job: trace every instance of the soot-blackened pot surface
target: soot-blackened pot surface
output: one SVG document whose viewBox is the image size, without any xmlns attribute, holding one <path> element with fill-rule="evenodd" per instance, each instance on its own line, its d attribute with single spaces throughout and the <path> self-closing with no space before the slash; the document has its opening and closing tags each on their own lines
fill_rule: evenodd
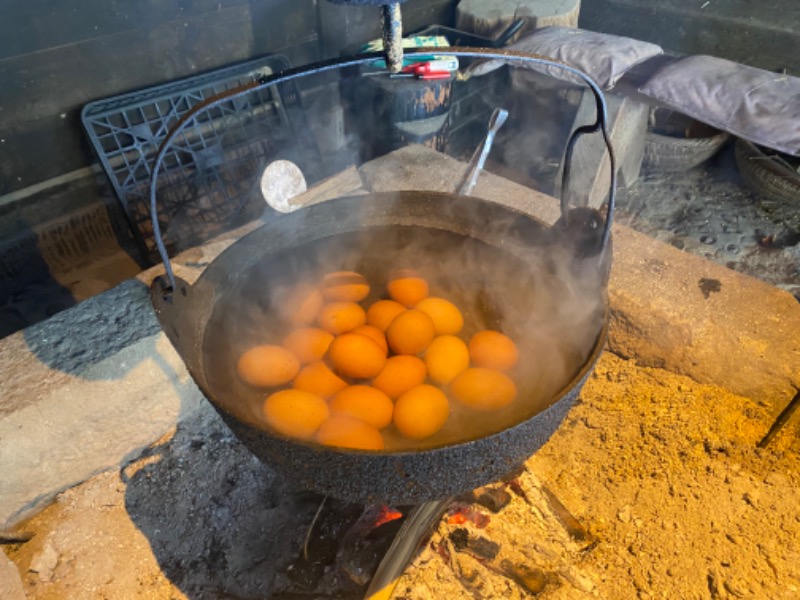
<svg viewBox="0 0 800 600">
<path fill-rule="evenodd" d="M 605 278 L 597 261 L 575 260 L 557 234 L 526 215 L 486 201 L 435 193 L 403 192 L 329 201 L 267 223 L 229 248 L 211 264 L 181 302 L 197 305 L 183 313 L 208 320 L 204 328 L 182 323 L 170 335 L 190 368 L 192 375 L 238 438 L 257 456 L 300 487 L 356 502 L 417 503 L 456 494 L 498 479 L 522 463 L 551 436 L 565 416 L 601 352 L 605 334 Z M 280 317 L 287 290 L 301 281 L 317 281 L 326 272 L 351 269 L 366 275 L 373 288 L 364 306 L 381 297 L 391 269 L 412 267 L 429 280 L 433 294 L 453 300 L 465 315 L 464 340 L 479 329 L 499 329 L 514 338 L 521 350 L 520 364 L 514 374 L 520 393 L 510 408 L 492 413 L 460 410 L 439 434 L 411 448 L 395 449 L 401 438 L 389 428 L 386 432 L 387 452 L 369 452 L 337 449 L 289 439 L 268 430 L 259 413 L 266 394 L 247 388 L 234 374 L 237 357 L 254 344 L 279 343 L 287 329 Z M 176 341 L 176 330 L 189 332 Z"/>
</svg>

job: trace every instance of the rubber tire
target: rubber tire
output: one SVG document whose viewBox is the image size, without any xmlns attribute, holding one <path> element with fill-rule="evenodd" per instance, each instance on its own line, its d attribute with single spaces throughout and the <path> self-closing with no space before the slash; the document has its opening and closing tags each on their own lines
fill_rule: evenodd
<svg viewBox="0 0 800 600">
<path fill-rule="evenodd" d="M 710 137 L 694 138 L 680 138 L 658 134 L 649 130 L 646 135 L 643 159 L 643 167 L 651 171 L 674 172 L 680 172 L 688 170 L 697 166 L 709 159 L 720 150 L 730 137 L 728 133 L 722 131 Z"/>
<path fill-rule="evenodd" d="M 764 197 L 780 201 L 797 202 L 800 206 L 800 174 L 777 162 L 770 159 L 758 146 L 744 139 L 737 138 L 735 146 L 735 160 L 743 180 L 756 193 Z"/>
</svg>

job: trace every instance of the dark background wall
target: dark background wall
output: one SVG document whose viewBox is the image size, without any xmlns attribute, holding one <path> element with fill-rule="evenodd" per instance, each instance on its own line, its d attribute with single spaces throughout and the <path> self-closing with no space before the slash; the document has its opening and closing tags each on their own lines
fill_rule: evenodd
<svg viewBox="0 0 800 600">
<path fill-rule="evenodd" d="M 578 26 L 587 29 L 631 37 L 657 43 L 669 53 L 682 55 L 703 54 L 716 56 L 772 71 L 787 70 L 790 75 L 800 76 L 800 2 L 796 0 L 583 0 Z"/>
<path fill-rule="evenodd" d="M 62 0 L 3 0 L 0 4 L 0 201 L 4 195 L 88 166 L 95 161 L 80 124 L 80 108 L 89 101 L 187 76 L 269 53 L 282 53 L 294 66 L 347 53 L 381 33 L 377 7 L 350 7 L 331 4 L 325 0 Z M 792 75 L 800 73 L 800 13 L 797 0 L 607 0 L 583 0 L 579 26 L 660 43 L 666 50 L 681 54 L 708 53 L 772 70 L 787 67 Z M 432 23 L 452 24 L 457 0 L 408 0 L 403 6 L 405 31 L 410 32 Z"/>
<path fill-rule="evenodd" d="M 333 5 L 324 0 L 69 0 L 61 2 L 46 0 L 4 0 L 0 5 L 0 196 L 76 170 L 96 162 L 80 125 L 80 108 L 89 101 L 187 76 L 269 53 L 282 53 L 296 66 L 352 50 L 381 33 L 377 7 L 356 8 Z M 452 23 L 455 0 L 410 0 L 403 6 L 405 31 L 412 31 L 430 23 Z"/>
</svg>

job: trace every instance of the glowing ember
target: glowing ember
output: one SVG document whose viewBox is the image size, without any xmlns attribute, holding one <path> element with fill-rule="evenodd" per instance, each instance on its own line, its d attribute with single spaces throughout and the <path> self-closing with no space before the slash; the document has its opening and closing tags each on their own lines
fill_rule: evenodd
<svg viewBox="0 0 800 600">
<path fill-rule="evenodd" d="M 468 523 L 472 523 L 476 528 L 483 529 L 490 523 L 490 517 L 471 506 L 461 506 L 455 505 L 449 512 L 447 519 L 448 524 L 453 525 L 460 525 Z"/>
<path fill-rule="evenodd" d="M 385 505 L 382 505 L 376 518 L 373 529 L 379 527 L 389 522 L 402 518 L 403 514 L 395 509 Z"/>
</svg>

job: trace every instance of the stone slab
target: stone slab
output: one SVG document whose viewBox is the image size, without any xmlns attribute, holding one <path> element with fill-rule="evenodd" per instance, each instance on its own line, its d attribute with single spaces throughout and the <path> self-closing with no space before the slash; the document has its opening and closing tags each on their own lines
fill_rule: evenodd
<svg viewBox="0 0 800 600">
<path fill-rule="evenodd" d="M 800 388 L 800 303 L 790 294 L 752 277 L 746 276 L 692 254 L 688 254 L 621 225 L 613 228 L 614 254 L 609 291 L 611 318 L 609 349 L 623 357 L 635 357 L 639 363 L 687 375 L 700 382 L 719 385 L 743 396 L 770 403 L 777 414 Z"/>
<path fill-rule="evenodd" d="M 294 209 L 319 203 L 331 199 L 348 195 L 366 194 L 360 174 L 355 167 L 351 167 L 334 176 L 323 180 L 307 191 L 289 200 L 288 204 Z"/>
<path fill-rule="evenodd" d="M 0 528 L 7 527 L 53 498 L 58 492 L 106 468 L 122 465 L 203 403 L 181 361 L 157 326 L 146 288 L 163 269 L 157 266 L 128 282 L 62 313 L 43 323 L 0 341 L 0 471 Z M 614 229 L 614 264 L 609 289 L 611 309 L 610 350 L 644 364 L 659 366 L 770 404 L 776 414 L 793 395 L 793 386 L 800 386 L 800 304 L 787 293 L 616 225 Z M 411 147 L 364 165 L 359 173 L 366 188 L 381 191 L 412 188 L 422 177 L 432 188 L 450 192 L 463 174 L 464 165 L 424 147 Z M 529 212 L 548 224 L 559 216 L 558 203 L 552 198 L 485 172 L 477 184 L 474 195 Z M 260 223 L 254 222 L 174 259 L 176 274 L 191 283 L 217 255 Z M 353 174 L 344 175 L 343 189 L 352 190 Z M 337 196 L 336 186 L 329 182 L 328 193 Z"/>
<path fill-rule="evenodd" d="M 202 400 L 202 395 L 189 377 L 180 358 L 165 337 L 159 333 L 141 339 L 70 379 L 29 405 L 0 418 L 0 462 L 3 474 L 0 486 L 0 523 L 19 521 L 50 501 L 55 494 L 98 473 L 131 460 L 183 417 L 193 412 Z"/>
<path fill-rule="evenodd" d="M 420 188 L 417 182 L 423 181 L 426 190 L 451 193 L 456 190 L 466 170 L 466 164 L 457 160 L 422 146 L 408 146 L 390 154 L 367 163 L 360 168 L 365 186 L 372 191 L 381 192 L 416 189 Z M 524 212 L 531 213 L 544 222 L 550 224 L 556 221 L 560 214 L 559 203 L 553 197 L 485 171 L 479 177 L 472 195 L 479 198 L 503 204 Z"/>
</svg>

